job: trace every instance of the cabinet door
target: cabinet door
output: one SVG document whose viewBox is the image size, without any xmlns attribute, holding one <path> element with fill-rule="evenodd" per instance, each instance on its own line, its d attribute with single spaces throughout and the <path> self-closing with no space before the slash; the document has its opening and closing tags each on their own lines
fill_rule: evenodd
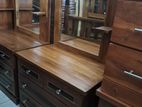
<svg viewBox="0 0 142 107">
<path fill-rule="evenodd" d="M 20 86 L 21 92 L 23 92 L 27 94 L 27 95 L 31 97 L 37 101 L 41 104 L 42 104 L 42 107 L 68 107 L 66 106 L 60 101 L 48 93 L 43 90 L 42 88 L 38 87 L 39 86 L 31 82 L 27 79 L 22 77 L 20 77 Z"/>
<path fill-rule="evenodd" d="M 126 46 L 137 49 L 142 51 L 142 40 L 141 42 L 142 38 L 142 1 L 140 0 L 118 0 L 117 4 L 116 15 L 115 13 L 115 18 L 113 26 L 112 39 L 113 42 L 121 44 L 125 46 Z"/>
</svg>

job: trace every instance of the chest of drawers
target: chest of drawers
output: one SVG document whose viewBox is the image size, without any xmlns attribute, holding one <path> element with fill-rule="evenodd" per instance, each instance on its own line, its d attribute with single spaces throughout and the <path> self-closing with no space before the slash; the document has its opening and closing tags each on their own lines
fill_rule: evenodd
<svg viewBox="0 0 142 107">
<path fill-rule="evenodd" d="M 141 19 L 142 15 L 142 1 L 134 0 L 117 0 L 117 6 L 113 28 L 111 41 L 108 52 L 105 69 L 104 78 L 101 88 L 99 89 L 97 94 L 100 96 L 101 100 L 100 107 L 105 107 L 104 103 L 103 105 L 103 100 L 110 103 L 112 106 L 119 107 L 141 107 L 142 105 L 141 98 L 142 100 L 142 41 L 142 23 Z"/>
<path fill-rule="evenodd" d="M 0 31 L 0 88 L 11 100 L 17 104 L 19 103 L 19 95 L 18 82 L 18 78 L 17 61 L 16 52 L 29 48 L 31 48 L 45 44 L 46 43 L 39 42 L 37 38 L 33 36 L 33 37 L 28 36 L 15 31 L 10 31 L 6 30 L 8 31 Z"/>
<path fill-rule="evenodd" d="M 47 107 L 48 103 L 50 107 L 93 107 L 97 105 L 98 101 L 98 97 L 94 95 L 94 92 L 99 86 L 103 76 L 103 65 L 97 62 L 88 59 L 78 55 L 63 50 L 56 46 L 52 46 L 48 45 L 50 46 L 44 46 L 28 50 L 22 51 L 17 53 L 19 57 L 18 60 L 19 81 L 20 91 L 20 100 L 21 106 L 24 105 L 27 107 L 31 107 L 37 104 L 41 104 L 41 107 Z M 25 99 L 29 101 L 25 104 L 22 102 L 26 100 Z M 28 97 L 23 99 L 23 93 L 26 97 Z"/>
</svg>

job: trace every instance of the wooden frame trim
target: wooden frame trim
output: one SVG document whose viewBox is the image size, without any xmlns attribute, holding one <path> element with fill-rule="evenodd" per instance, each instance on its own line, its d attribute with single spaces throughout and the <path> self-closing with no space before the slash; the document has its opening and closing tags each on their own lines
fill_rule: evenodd
<svg viewBox="0 0 142 107">
<path fill-rule="evenodd" d="M 50 5 L 50 0 L 40 0 L 40 5 L 41 9 L 40 9 L 42 13 L 44 12 L 44 16 L 43 13 L 41 16 L 40 14 L 40 26 L 39 24 L 40 28 L 40 33 L 39 35 L 34 32 L 35 31 L 29 30 L 29 29 L 22 26 L 21 27 L 19 23 L 20 19 L 19 13 L 20 11 L 19 4 L 19 0 L 15 0 L 15 21 L 16 25 L 15 25 L 17 30 L 22 31 L 24 33 L 29 35 L 30 36 L 39 36 L 39 39 L 42 41 L 46 42 L 50 42 L 50 35 L 51 37 L 50 32 L 50 19 L 51 21 L 50 14 L 51 14 L 50 9 L 51 8 Z M 30 9 L 25 10 L 27 11 Z"/>
</svg>

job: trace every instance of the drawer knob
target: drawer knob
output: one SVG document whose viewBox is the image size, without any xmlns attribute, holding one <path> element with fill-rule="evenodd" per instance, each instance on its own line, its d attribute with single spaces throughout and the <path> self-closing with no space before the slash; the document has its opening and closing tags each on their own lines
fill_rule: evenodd
<svg viewBox="0 0 142 107">
<path fill-rule="evenodd" d="M 27 86 L 27 84 L 23 84 L 22 87 L 24 90 Z"/>
<path fill-rule="evenodd" d="M 132 77 L 137 79 L 142 80 L 142 76 L 136 75 L 132 69 L 130 72 L 126 71 L 124 71 L 124 75 L 125 74 Z"/>
<path fill-rule="evenodd" d="M 31 70 L 26 70 L 26 74 L 29 75 L 31 72 Z"/>
<path fill-rule="evenodd" d="M 60 95 L 61 91 L 60 89 L 58 90 L 56 90 L 56 94 L 59 95 Z"/>
<path fill-rule="evenodd" d="M 10 87 L 10 85 L 8 85 L 7 84 L 6 89 L 9 89 Z"/>
<path fill-rule="evenodd" d="M 137 32 L 142 32 L 142 28 L 135 28 L 134 31 Z"/>
<path fill-rule="evenodd" d="M 8 75 L 9 71 L 5 71 L 5 73 L 3 74 Z"/>
<path fill-rule="evenodd" d="M 27 100 L 23 100 L 22 103 L 25 104 L 29 101 Z"/>
</svg>

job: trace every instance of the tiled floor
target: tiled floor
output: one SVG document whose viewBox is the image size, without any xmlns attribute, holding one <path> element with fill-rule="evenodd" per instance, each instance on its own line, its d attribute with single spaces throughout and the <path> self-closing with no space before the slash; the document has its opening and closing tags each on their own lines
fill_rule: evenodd
<svg viewBox="0 0 142 107">
<path fill-rule="evenodd" d="M 0 90 L 0 107 L 19 107 L 19 106 L 14 104 L 4 93 Z"/>
</svg>

